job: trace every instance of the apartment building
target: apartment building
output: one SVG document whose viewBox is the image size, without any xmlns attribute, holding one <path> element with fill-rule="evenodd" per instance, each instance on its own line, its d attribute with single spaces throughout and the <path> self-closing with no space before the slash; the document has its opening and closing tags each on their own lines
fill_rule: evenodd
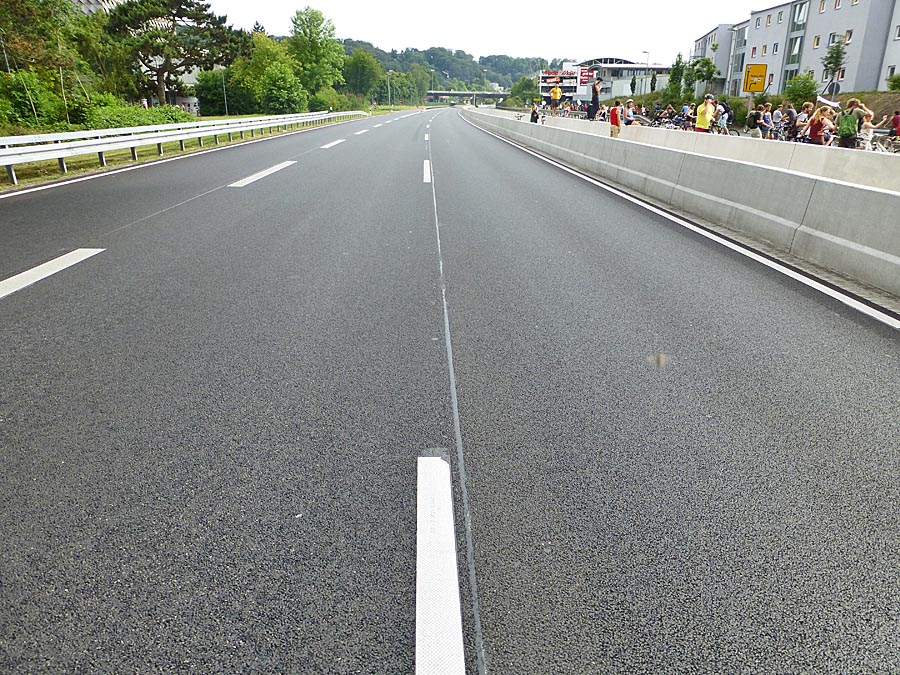
<svg viewBox="0 0 900 675">
<path fill-rule="evenodd" d="M 730 58 L 734 36 L 731 24 L 721 24 L 702 37 L 695 41 L 694 48 L 691 56 L 691 60 L 708 57 L 712 60 L 720 75 L 711 82 L 711 93 L 723 93 L 728 77 Z"/>
<path fill-rule="evenodd" d="M 123 0 L 72 0 L 73 4 L 80 9 L 84 14 L 89 15 L 101 10 L 109 11 L 115 6 L 125 1 Z"/>
<path fill-rule="evenodd" d="M 744 67 L 748 64 L 765 64 L 767 68 L 766 92 L 780 93 L 791 78 L 810 70 L 823 87 L 834 78 L 844 91 L 885 90 L 888 73 L 895 73 L 900 61 L 900 0 L 793 0 L 764 9 L 752 12 L 749 20 L 728 27 L 733 36 L 727 69 L 726 92 L 736 96 L 742 93 Z M 825 73 L 821 61 L 830 45 L 842 42 L 846 49 L 846 66 L 837 74 Z"/>
</svg>

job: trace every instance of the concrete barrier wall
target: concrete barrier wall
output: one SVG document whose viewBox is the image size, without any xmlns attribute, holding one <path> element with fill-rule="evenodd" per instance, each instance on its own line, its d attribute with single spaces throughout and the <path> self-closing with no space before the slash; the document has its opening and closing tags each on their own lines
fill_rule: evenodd
<svg viewBox="0 0 900 675">
<path fill-rule="evenodd" d="M 744 137 L 691 133 L 659 128 L 630 126 L 622 129 L 620 138 L 649 145 L 747 162 L 755 165 L 786 169 L 800 173 L 900 192 L 900 155 L 813 146 L 805 144 L 768 141 Z M 572 118 L 546 117 L 544 126 L 609 137 L 609 124 Z M 508 111 L 479 109 L 478 113 L 515 120 L 515 114 Z M 527 116 L 522 119 L 527 122 Z"/>
<path fill-rule="evenodd" d="M 556 118 L 541 126 L 510 116 L 467 110 L 463 113 L 480 126 L 595 177 L 606 180 L 674 208 L 747 235 L 783 251 L 900 296 L 900 192 L 851 183 L 792 169 L 797 161 L 840 176 L 845 170 L 839 156 L 864 155 L 853 168 L 860 171 L 871 159 L 887 158 L 900 173 L 900 157 L 743 138 L 718 137 L 645 128 L 616 140 L 601 133 L 605 123 Z M 665 133 L 668 145 L 639 142 L 633 138 L 646 138 L 645 132 Z M 769 165 L 745 160 L 770 150 Z M 711 154 L 711 147 L 720 154 Z"/>
</svg>

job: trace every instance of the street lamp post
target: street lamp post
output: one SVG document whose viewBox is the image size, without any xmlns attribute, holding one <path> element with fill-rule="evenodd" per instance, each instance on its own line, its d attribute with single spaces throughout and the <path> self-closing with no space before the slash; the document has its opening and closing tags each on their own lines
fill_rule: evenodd
<svg viewBox="0 0 900 675">
<path fill-rule="evenodd" d="M 649 77 L 649 64 L 650 56 L 649 51 L 643 50 L 642 53 L 647 55 L 647 64 L 643 80 Z M 649 94 L 649 80 L 646 87 L 647 91 L 643 92 L 644 88 L 642 85 L 642 92 L 645 97 L 648 92 Z"/>
<path fill-rule="evenodd" d="M 224 103 L 225 111 L 225 115 L 228 116 L 229 115 L 228 110 L 227 95 L 225 81 L 225 68 L 221 69 L 222 75 L 222 83 Z"/>
<path fill-rule="evenodd" d="M 388 70 L 387 73 L 388 95 L 389 103 L 389 109 L 393 112 L 392 102 L 391 95 L 391 76 L 395 72 L 392 70 Z"/>
</svg>

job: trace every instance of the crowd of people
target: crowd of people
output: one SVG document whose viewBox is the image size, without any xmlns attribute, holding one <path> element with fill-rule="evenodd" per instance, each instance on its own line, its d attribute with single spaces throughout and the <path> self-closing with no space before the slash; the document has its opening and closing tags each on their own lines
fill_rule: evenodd
<svg viewBox="0 0 900 675">
<path fill-rule="evenodd" d="M 891 136 L 900 136 L 900 111 L 894 111 L 893 116 L 884 115 L 876 123 L 875 113 L 856 98 L 851 98 L 843 110 L 837 105 L 824 104 L 817 107 L 812 102 L 805 102 L 798 112 L 792 103 L 761 103 L 749 111 L 744 124 L 745 130 L 751 138 L 794 141 L 826 146 L 835 144 L 841 147 L 872 149 L 875 130 L 887 127 Z M 707 94 L 699 104 L 685 102 L 679 111 L 670 104 L 664 108 L 658 103 L 650 117 L 652 125 L 690 129 L 702 133 L 718 132 L 728 134 L 728 123 L 735 124 L 734 113 L 725 100 L 717 100 L 713 94 Z M 557 85 L 550 91 L 550 115 L 569 117 L 574 110 L 584 114 L 588 120 L 609 121 L 611 137 L 618 137 L 623 126 L 641 125 L 640 118 L 647 119 L 649 111 L 643 107 L 639 108 L 632 99 L 616 100 L 611 107 L 599 102 L 601 78 L 597 78 L 592 87 L 592 99 L 589 105 L 562 100 L 562 89 Z M 545 111 L 535 103 L 531 112 L 531 122 L 538 122 Z"/>
</svg>

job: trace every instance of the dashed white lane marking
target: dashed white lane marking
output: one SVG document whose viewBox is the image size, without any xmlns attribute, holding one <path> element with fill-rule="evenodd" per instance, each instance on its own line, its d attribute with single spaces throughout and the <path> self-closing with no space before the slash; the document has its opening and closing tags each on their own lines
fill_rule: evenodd
<svg viewBox="0 0 900 675">
<path fill-rule="evenodd" d="M 334 147 L 344 142 L 345 142 L 346 139 L 340 139 L 325 145 L 321 146 L 320 149 L 329 149 Z"/>
<path fill-rule="evenodd" d="M 104 251 L 106 249 L 78 249 L 0 282 L 0 299 L 89 258 Z"/>
<path fill-rule="evenodd" d="M 423 177 L 424 183 L 431 183 L 431 166 L 429 160 L 424 160 L 424 170 Z"/>
<path fill-rule="evenodd" d="M 465 667 L 452 497 L 450 464 L 442 457 L 419 457 L 417 468 L 417 553 L 416 576 L 416 675 L 464 675 Z"/>
<path fill-rule="evenodd" d="M 429 140 L 429 134 L 426 133 L 424 139 L 427 143 Z"/>
<path fill-rule="evenodd" d="M 380 123 L 375 125 L 374 124 L 374 128 L 382 127 L 384 125 Z"/>
<path fill-rule="evenodd" d="M 368 132 L 370 130 L 366 129 L 364 129 L 354 133 L 354 135 L 361 135 Z"/>
<path fill-rule="evenodd" d="M 262 171 L 229 185 L 228 187 L 241 188 L 283 169 L 296 163 L 296 161 L 286 161 Z"/>
</svg>

